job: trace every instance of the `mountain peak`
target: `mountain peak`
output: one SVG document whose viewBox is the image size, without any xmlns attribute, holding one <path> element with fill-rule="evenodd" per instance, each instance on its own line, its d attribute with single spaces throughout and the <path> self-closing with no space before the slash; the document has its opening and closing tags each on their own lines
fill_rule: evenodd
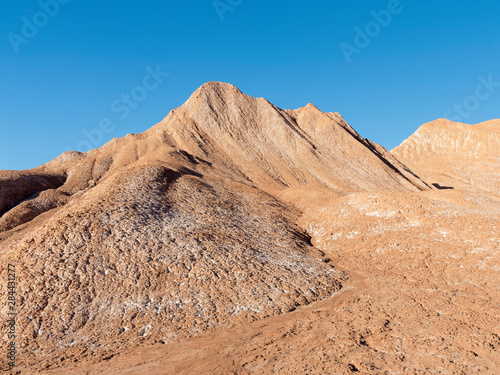
<svg viewBox="0 0 500 375">
<path fill-rule="evenodd" d="M 209 160 L 214 165 L 228 167 L 267 192 L 277 193 L 287 188 L 309 183 L 333 188 L 343 192 L 379 189 L 409 191 L 428 188 L 425 184 L 394 165 L 388 167 L 389 163 L 380 152 L 374 152 L 338 113 L 324 113 L 311 103 L 297 110 L 282 110 L 263 98 L 257 98 L 244 94 L 233 84 L 220 82 L 207 82 L 194 92 L 189 99 L 174 115 L 161 125 L 160 131 L 166 131 L 171 144 L 200 159 Z M 392 176 L 386 179 L 379 176 Z"/>
<path fill-rule="evenodd" d="M 208 95 L 216 94 L 220 95 L 222 94 L 237 93 L 244 94 L 236 86 L 230 83 L 217 81 L 209 81 L 200 86 L 191 96 L 191 98 L 199 96 L 203 94 L 210 94 Z"/>
<path fill-rule="evenodd" d="M 207 104 L 214 109 L 220 106 L 216 103 L 223 105 L 234 101 L 236 97 L 249 99 L 250 97 L 241 92 L 237 87 L 230 83 L 214 81 L 210 81 L 205 83 L 201 86 L 193 93 L 185 104 L 185 106 L 191 110 Z"/>
<path fill-rule="evenodd" d="M 199 87 L 195 92 L 195 93 L 199 91 L 219 91 L 236 90 L 240 91 L 236 86 L 230 83 L 218 81 L 208 81 Z"/>
</svg>

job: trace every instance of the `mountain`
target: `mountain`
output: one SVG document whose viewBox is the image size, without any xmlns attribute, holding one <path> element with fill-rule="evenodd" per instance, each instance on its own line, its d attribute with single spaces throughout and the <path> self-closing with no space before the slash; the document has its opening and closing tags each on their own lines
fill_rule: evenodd
<svg viewBox="0 0 500 375">
<path fill-rule="evenodd" d="M 420 372 L 441 366 L 442 370 L 482 371 L 495 365 L 497 338 L 492 317 L 498 316 L 498 290 L 482 284 L 497 285 L 495 253 L 499 229 L 492 225 L 500 211 L 500 201 L 494 196 L 474 191 L 438 190 L 407 167 L 407 161 L 360 136 L 338 113 L 324 113 L 311 104 L 295 110 L 281 110 L 266 100 L 247 96 L 230 83 L 210 82 L 199 88 L 182 106 L 171 111 L 165 119 L 141 134 L 130 134 L 86 153 L 68 152 L 31 171 L 0 171 L 0 260 L 15 267 L 17 372 L 26 373 L 149 373 L 379 373 L 383 370 Z M 0 281 L 0 298 L 8 301 L 7 266 Z M 434 355 L 446 350 L 446 362 Z M 8 317 L 6 308 L 0 314 L 4 322 Z M 6 353 L 8 340 L 3 340 L 1 348 Z M 453 316 L 455 309 L 461 310 L 460 318 Z M 9 367 L 5 355 L 0 364 Z"/>
<path fill-rule="evenodd" d="M 390 152 L 419 176 L 437 186 L 442 187 L 454 187 L 464 189 L 478 189 L 482 191 L 498 194 L 500 190 L 500 120 L 494 120 L 474 125 L 470 125 L 440 119 L 423 125 L 410 137 Z"/>
<path fill-rule="evenodd" d="M 106 179 L 138 164 L 164 166 L 182 174 L 192 169 L 202 174 L 218 175 L 247 186 L 252 186 L 275 196 L 286 195 L 306 187 L 309 191 L 312 187 L 332 189 L 340 194 L 364 190 L 416 191 L 430 188 L 382 147 L 362 138 L 336 113 L 323 113 L 311 104 L 296 110 L 281 110 L 262 98 L 251 98 L 229 83 L 209 82 L 197 90 L 185 104 L 174 110 L 161 122 L 142 134 L 130 134 L 120 139 L 114 139 L 102 147 L 83 154 L 76 152 L 67 152 L 49 163 L 26 172 L 2 172 L 0 189 L 5 190 L 0 199 L 0 230 L 7 230 L 32 219 L 44 211 L 65 204 Z"/>
</svg>

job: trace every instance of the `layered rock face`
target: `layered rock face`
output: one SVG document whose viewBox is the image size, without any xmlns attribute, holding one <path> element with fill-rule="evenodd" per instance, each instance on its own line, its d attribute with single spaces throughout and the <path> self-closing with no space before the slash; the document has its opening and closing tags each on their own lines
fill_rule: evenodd
<svg viewBox="0 0 500 375">
<path fill-rule="evenodd" d="M 296 110 L 282 110 L 262 98 L 248 97 L 230 83 L 210 82 L 199 88 L 188 101 L 144 133 L 113 140 L 88 153 L 68 152 L 31 171 L 0 171 L 0 260 L 16 266 L 17 330 L 17 368 L 22 373 L 146 373 L 150 374 L 189 373 L 381 373 L 385 371 L 423 373 L 431 369 L 487 373 L 499 363 L 494 359 L 498 344 L 492 317 L 498 313 L 495 270 L 499 238 L 494 222 L 500 211 L 500 201 L 492 194 L 437 189 L 431 183 L 445 184 L 446 180 L 420 179 L 403 153 L 392 154 L 356 133 L 338 113 L 323 113 L 311 104 Z M 7 300 L 7 268 L 0 279 L 0 298 Z M 461 310 L 459 319 L 454 316 L 454 306 Z M 467 232 L 471 220 L 478 226 Z M 447 352 L 436 360 L 436 351 Z M 486 133 L 496 126 L 484 125 Z M 492 176 L 486 186 L 497 183 Z M 0 315 L 6 322 L 6 309 Z M 6 351 L 6 338 L 0 349 Z"/>
<path fill-rule="evenodd" d="M 474 125 L 458 123 L 443 119 L 440 119 L 423 125 L 410 137 L 390 152 L 421 177 L 440 187 L 457 187 L 463 189 L 478 189 L 482 191 L 499 194 L 500 190 L 500 120 L 494 120 Z"/>
<path fill-rule="evenodd" d="M 253 98 L 245 95 L 231 84 L 208 83 L 195 92 L 185 105 L 174 111 L 160 124 L 151 130 L 166 137 L 172 139 L 177 146 L 194 155 L 208 157 L 215 162 L 241 173 L 258 187 L 271 192 L 281 191 L 290 187 L 319 185 L 345 192 L 368 190 L 415 191 L 428 187 L 423 182 L 394 160 L 385 150 L 362 138 L 352 129 L 338 113 L 323 113 L 311 104 L 297 110 L 281 110 L 262 98 Z"/>
</svg>

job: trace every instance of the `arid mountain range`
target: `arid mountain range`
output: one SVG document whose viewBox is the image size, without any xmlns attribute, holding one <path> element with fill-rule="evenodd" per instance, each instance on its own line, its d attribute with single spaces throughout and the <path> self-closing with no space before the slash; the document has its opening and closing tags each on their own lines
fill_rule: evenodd
<svg viewBox="0 0 500 375">
<path fill-rule="evenodd" d="M 16 366 L 11 373 L 30 374 L 420 374 L 500 374 L 500 193 L 500 120 L 470 126 L 441 119 L 425 125 L 391 152 L 361 136 L 337 113 L 324 113 L 311 104 L 297 110 L 282 110 L 264 99 L 247 96 L 231 84 L 210 81 L 198 89 L 188 101 L 146 132 L 115 139 L 88 153 L 67 152 L 41 167 L 25 171 L 0 171 L 0 255 L 3 266 L 0 284 L 2 300 L 7 301 L 7 263 L 16 267 Z M 7 353 L 7 329 L 4 323 L 1 351 Z M 6 308 L 1 313 L 2 323 L 9 319 Z M 8 370 L 7 357 L 2 355 L 0 363 Z"/>
</svg>

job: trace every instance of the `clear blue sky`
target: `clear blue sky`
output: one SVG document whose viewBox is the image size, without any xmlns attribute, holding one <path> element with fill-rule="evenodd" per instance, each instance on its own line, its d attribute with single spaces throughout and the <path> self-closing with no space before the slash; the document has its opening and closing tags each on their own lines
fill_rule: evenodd
<svg viewBox="0 0 500 375">
<path fill-rule="evenodd" d="M 196 88 L 207 81 L 230 81 L 247 94 L 266 98 L 281 108 L 297 108 L 312 102 L 324 111 L 338 111 L 363 136 L 391 149 L 414 132 L 421 124 L 445 116 L 463 118 L 463 122 L 474 123 L 500 117 L 500 83 L 486 85 L 479 80 L 500 82 L 500 2 L 492 0 L 475 2 L 406 0 L 396 1 L 296 1 L 222 0 L 215 3 L 211 0 L 173 1 L 133 1 L 61 0 L 57 10 L 51 0 L 2 1 L 0 8 L 0 169 L 28 169 L 46 162 L 69 149 L 86 150 L 84 130 L 93 133 L 92 146 L 100 146 L 111 138 L 144 131 L 165 117 L 170 110 L 182 104 Z M 147 78 L 147 67 L 169 73 L 169 77 Z M 122 96 L 133 93 L 137 101 L 124 102 Z M 452 106 L 465 104 L 467 111 L 460 114 Z M 358 35 L 356 30 L 370 33 L 368 42 Z M 372 11 L 386 11 L 377 22 Z M 98 129 L 102 119 L 106 119 L 105 132 Z M 346 58 L 346 48 L 353 52 Z"/>
</svg>

